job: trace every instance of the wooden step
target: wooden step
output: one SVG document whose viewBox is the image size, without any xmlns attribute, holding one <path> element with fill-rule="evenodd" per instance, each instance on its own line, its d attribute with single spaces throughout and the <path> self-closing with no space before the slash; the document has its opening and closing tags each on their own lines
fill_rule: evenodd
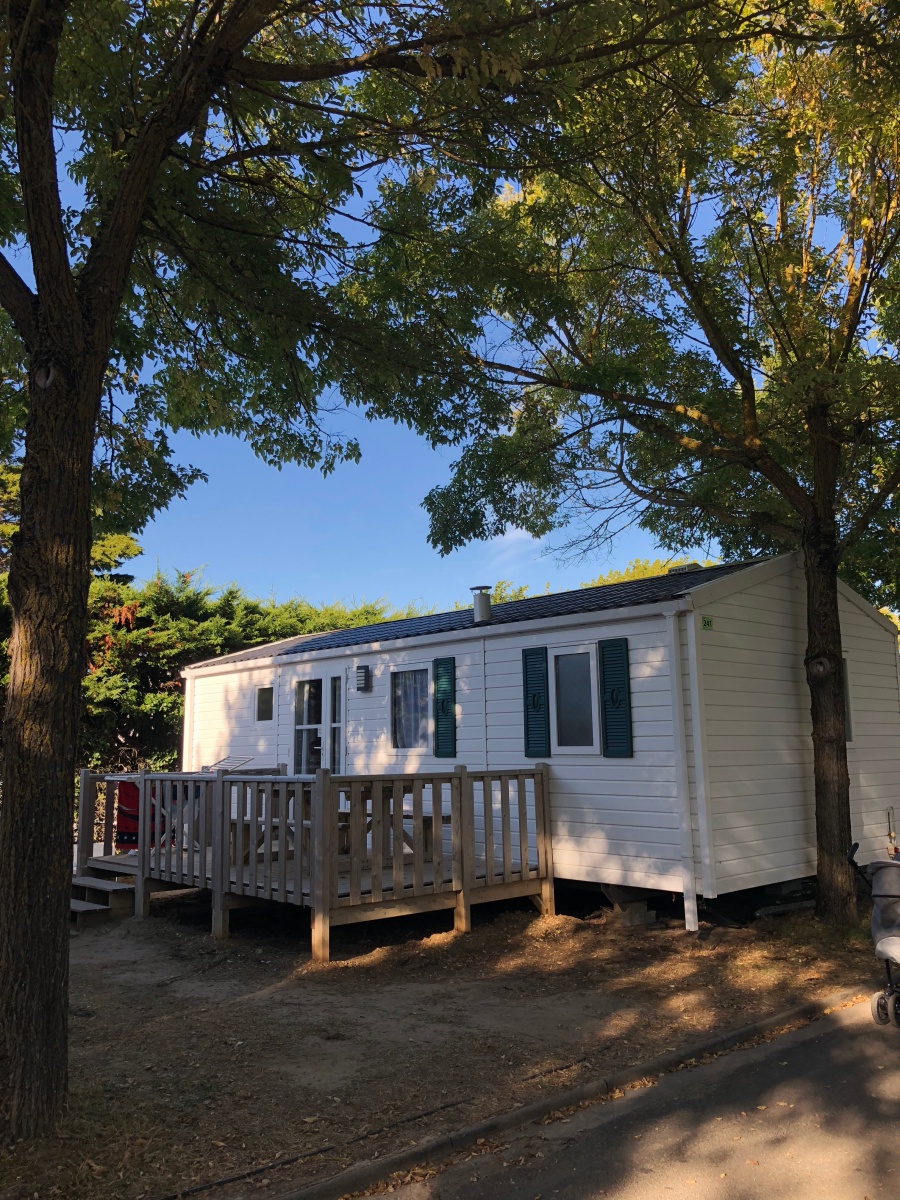
<svg viewBox="0 0 900 1200">
<path fill-rule="evenodd" d="M 137 875 L 138 869 L 137 856 L 136 852 L 129 852 L 129 854 L 91 857 L 87 862 L 84 869 L 91 874 L 104 875 L 104 876 L 133 877 Z"/>
<path fill-rule="evenodd" d="M 114 879 L 93 877 L 88 875 L 77 875 L 72 880 L 72 900 L 94 904 L 112 911 L 122 914 L 134 912 L 135 887 L 130 883 L 120 882 Z"/>
<path fill-rule="evenodd" d="M 111 893 L 123 891 L 133 893 L 135 884 L 121 881 L 103 876 L 81 875 L 74 875 L 72 881 L 73 885 Z"/>
<path fill-rule="evenodd" d="M 75 898 L 70 898 L 70 917 L 74 919 L 76 927 L 81 928 L 84 924 L 106 921 L 113 915 L 111 910 L 106 904 L 100 904 Z"/>
</svg>

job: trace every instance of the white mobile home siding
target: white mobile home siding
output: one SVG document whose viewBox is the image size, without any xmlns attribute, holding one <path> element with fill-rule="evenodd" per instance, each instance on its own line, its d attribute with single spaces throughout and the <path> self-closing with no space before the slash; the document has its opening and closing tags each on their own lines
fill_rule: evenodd
<svg viewBox="0 0 900 1200">
<path fill-rule="evenodd" d="M 486 643 L 488 764 L 492 769 L 524 767 L 534 761 L 524 757 L 523 730 L 522 648 L 533 646 L 556 648 L 594 643 L 603 638 L 627 637 L 629 646 L 634 748 L 634 758 L 608 759 L 597 753 L 556 753 L 549 757 L 554 871 L 561 878 L 682 890 L 681 837 L 676 780 L 666 625 L 663 617 L 650 617 L 621 623 L 615 622 L 575 629 L 554 627 L 539 633 L 488 638 Z"/>
<path fill-rule="evenodd" d="M 276 737 L 278 697 L 275 668 L 255 668 L 214 675 L 195 674 L 193 681 L 193 720 L 191 724 L 191 759 L 184 764 L 187 769 L 197 770 L 231 755 L 247 755 L 273 765 L 279 761 L 276 757 Z M 275 687 L 275 721 L 257 723 L 256 718 L 256 694 L 258 687 Z"/>
<path fill-rule="evenodd" d="M 848 592 L 841 592 L 842 637 L 845 656 L 848 662 L 852 736 L 848 749 L 853 837 L 860 842 L 859 861 L 866 862 L 875 857 L 883 857 L 887 840 L 887 807 L 900 807 L 900 680 L 898 674 L 896 631 L 886 629 L 868 615 Z"/>
<path fill-rule="evenodd" d="M 696 595 L 698 625 L 704 615 L 712 619 L 713 628 L 697 632 L 698 672 L 702 683 L 712 856 L 712 894 L 807 876 L 816 873 L 815 830 L 810 704 L 803 662 L 806 641 L 805 586 L 801 569 L 793 566 L 757 584 L 706 604 Z M 861 861 L 866 861 L 884 840 L 886 806 L 894 803 L 900 762 L 900 696 L 898 692 L 896 637 L 843 590 L 840 599 L 843 644 L 850 677 L 853 740 L 848 749 L 854 834 L 861 842 Z"/>
<path fill-rule="evenodd" d="M 294 697 L 298 680 L 339 674 L 343 677 L 345 729 L 345 771 L 349 774 L 452 770 L 458 761 L 474 768 L 484 766 L 483 688 L 480 643 L 458 641 L 444 646 L 426 645 L 366 652 L 364 646 L 335 658 L 324 656 L 303 662 L 286 662 L 281 668 L 278 744 L 280 759 L 294 771 Z M 426 750 L 399 750 L 391 746 L 390 672 L 426 668 L 431 671 L 434 658 L 448 656 L 456 658 L 457 759 L 438 759 Z M 359 693 L 355 686 L 355 667 L 368 665 L 372 672 L 372 691 Z M 429 717 L 429 749 L 433 743 L 433 720 Z"/>
</svg>

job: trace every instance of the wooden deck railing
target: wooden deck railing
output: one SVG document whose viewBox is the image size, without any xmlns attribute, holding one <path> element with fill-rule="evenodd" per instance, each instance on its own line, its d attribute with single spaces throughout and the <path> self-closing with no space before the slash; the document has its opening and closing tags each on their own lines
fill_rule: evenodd
<svg viewBox="0 0 900 1200">
<path fill-rule="evenodd" d="M 312 869 L 313 953 L 315 961 L 328 961 L 330 926 L 376 918 L 451 907 L 455 909 L 455 929 L 467 932 L 471 927 L 470 905 L 506 897 L 533 896 L 543 911 L 553 911 L 552 859 L 546 765 L 525 772 L 470 772 L 463 766 L 450 773 L 333 778 L 326 770 L 318 773 L 312 803 L 313 845 Z"/>
<path fill-rule="evenodd" d="M 313 777 L 243 773 L 142 773 L 134 778 L 139 788 L 139 827 L 136 860 L 136 913 L 147 914 L 150 889 L 160 886 L 209 888 L 213 896 L 213 935 L 227 937 L 230 908 L 262 899 L 311 908 L 314 960 L 328 961 L 331 926 L 452 907 L 458 931 L 471 929 L 471 904 L 513 896 L 531 896 L 543 911 L 553 911 L 552 862 L 546 765 L 525 772 L 455 771 L 400 775 L 334 776 L 322 769 Z M 106 787 L 106 853 L 112 853 L 112 779 Z M 100 776 L 82 777 L 83 795 L 96 796 Z M 83 808 L 85 831 L 93 813 L 90 800 Z M 79 837 L 79 862 L 88 844 Z"/>
<path fill-rule="evenodd" d="M 80 872 L 92 856 L 95 842 L 95 833 L 101 833 L 105 855 L 113 854 L 114 839 L 115 787 L 107 782 L 106 776 L 83 770 L 79 774 L 79 798 L 75 845 L 75 862 L 76 872 Z M 98 813 L 98 808 L 102 803 L 102 812 Z"/>
</svg>

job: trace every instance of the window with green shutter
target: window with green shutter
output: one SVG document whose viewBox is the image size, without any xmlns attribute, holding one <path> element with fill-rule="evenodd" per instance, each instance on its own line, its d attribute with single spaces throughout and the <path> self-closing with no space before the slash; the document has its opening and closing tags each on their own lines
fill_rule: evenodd
<svg viewBox="0 0 900 1200">
<path fill-rule="evenodd" d="M 434 692 L 434 756 L 440 758 L 454 758 L 456 754 L 456 696 L 455 657 L 434 659 L 433 668 Z"/>
<path fill-rule="evenodd" d="M 523 684 L 525 756 L 535 758 L 548 757 L 550 753 L 548 654 L 546 647 L 523 649 Z"/>
<path fill-rule="evenodd" d="M 633 747 L 628 642 L 626 638 L 605 639 L 598 643 L 598 664 L 601 706 L 602 755 L 609 757 L 633 757 Z"/>
</svg>

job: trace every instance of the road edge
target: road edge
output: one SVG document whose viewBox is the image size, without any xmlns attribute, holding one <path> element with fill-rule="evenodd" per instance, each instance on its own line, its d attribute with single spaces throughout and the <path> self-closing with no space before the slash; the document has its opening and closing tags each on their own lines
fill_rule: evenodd
<svg viewBox="0 0 900 1200">
<path fill-rule="evenodd" d="M 864 998 L 869 994 L 857 987 L 799 1005 L 753 1023 L 615 1072 L 551 1094 L 509 1111 L 500 1113 L 384 1157 L 359 1162 L 337 1174 L 304 1186 L 274 1193 L 271 1200 L 339 1200 L 347 1194 L 370 1187 L 391 1175 L 476 1144 L 478 1140 L 532 1123 L 559 1109 L 573 1107 L 666 1073 L 710 1056 L 729 1051 L 788 1025 L 811 1020 L 858 999 Z"/>
</svg>

